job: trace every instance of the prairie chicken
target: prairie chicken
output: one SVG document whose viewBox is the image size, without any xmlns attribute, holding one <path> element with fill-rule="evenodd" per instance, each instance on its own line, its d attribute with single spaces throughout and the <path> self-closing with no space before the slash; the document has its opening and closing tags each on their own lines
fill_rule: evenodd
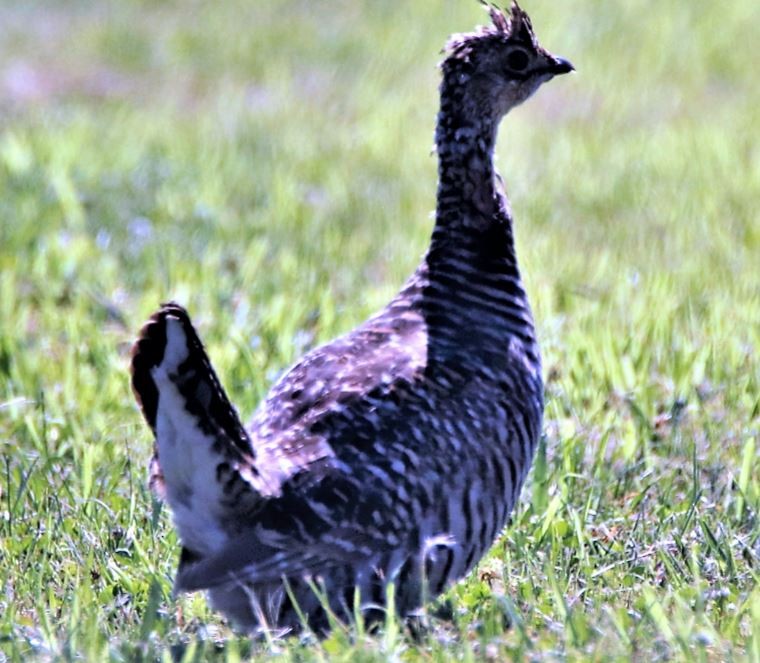
<svg viewBox="0 0 760 663">
<path fill-rule="evenodd" d="M 308 353 L 277 382 L 245 428 L 227 398 L 185 310 L 174 302 L 163 306 L 144 327 L 132 353 L 132 387 L 156 441 L 150 485 L 170 505 L 182 545 L 176 591 L 207 590 L 211 604 L 244 630 L 269 627 L 326 629 L 326 604 L 339 617 L 351 619 L 356 595 L 367 618 L 380 618 L 391 583 L 397 612 L 407 616 L 466 573 L 484 555 L 510 516 L 531 463 L 542 425 L 543 393 L 540 356 L 530 308 L 516 260 L 510 208 L 492 160 L 498 125 L 504 115 L 556 75 L 573 71 L 572 65 L 539 46 L 527 15 L 513 2 L 509 15 L 491 8 L 492 25 L 450 39 L 442 68 L 436 139 L 439 168 L 436 218 L 430 246 L 416 271 L 386 307 L 350 333 Z"/>
</svg>

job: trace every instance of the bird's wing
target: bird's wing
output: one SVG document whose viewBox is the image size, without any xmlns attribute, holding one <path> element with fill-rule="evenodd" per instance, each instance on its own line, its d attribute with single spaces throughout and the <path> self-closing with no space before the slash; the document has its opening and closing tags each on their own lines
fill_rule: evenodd
<svg viewBox="0 0 760 663">
<path fill-rule="evenodd" d="M 400 379 L 348 400 L 337 410 L 324 410 L 321 416 L 310 419 L 309 432 L 331 452 L 324 457 L 299 466 L 299 470 L 283 479 L 278 493 L 263 500 L 253 519 L 243 524 L 222 550 L 180 570 L 176 589 L 187 590 L 212 587 L 237 580 L 258 584 L 277 581 L 284 575 L 290 577 L 325 574 L 332 568 L 346 565 L 361 566 L 363 561 L 374 559 L 400 549 L 420 550 L 428 518 L 432 519 L 429 527 L 435 528 L 434 519 L 445 499 L 447 473 L 442 468 L 446 458 L 418 452 L 421 430 L 427 430 L 423 440 L 428 443 L 442 431 L 434 431 L 433 419 L 444 421 L 457 412 L 436 412 L 435 405 L 410 382 Z M 271 462 L 281 466 L 283 457 L 272 456 Z M 269 475 L 271 470 L 259 468 L 263 475 Z"/>
<path fill-rule="evenodd" d="M 248 434 L 225 394 L 185 310 L 175 304 L 166 304 L 147 323 L 133 353 L 133 387 L 144 414 L 162 448 L 173 449 L 171 459 L 159 454 L 152 473 L 165 483 L 179 532 L 185 548 L 177 578 L 178 591 L 213 587 L 237 578 L 259 583 L 277 580 L 282 576 L 310 575 L 394 549 L 403 543 L 420 516 L 410 496 L 420 492 L 409 483 L 419 479 L 414 471 L 399 479 L 398 461 L 409 443 L 414 419 L 425 409 L 419 386 L 425 366 L 425 331 L 413 316 L 396 316 L 388 325 L 383 318 L 373 319 L 348 336 L 313 351 L 280 380 L 258 412 Z M 203 545 L 218 531 L 224 532 L 214 545 Z"/>
<path fill-rule="evenodd" d="M 315 576 L 326 573 L 332 568 L 358 563 L 362 560 L 391 549 L 394 543 L 384 532 L 367 530 L 358 522 L 337 522 L 329 517 L 338 515 L 342 511 L 328 500 L 320 503 L 307 493 L 296 495 L 291 493 L 278 498 L 270 498 L 263 506 L 256 523 L 231 538 L 226 546 L 214 554 L 180 568 L 177 575 L 175 586 L 176 591 L 192 591 L 214 587 L 238 580 L 261 584 L 280 581 L 283 577 Z M 326 481 L 321 486 L 324 492 L 334 492 L 336 481 Z M 341 485 L 346 496 L 355 496 L 354 487 Z M 337 484 L 346 484 L 338 478 Z"/>
<path fill-rule="evenodd" d="M 248 429 L 255 447 L 260 471 L 269 476 L 271 485 L 284 485 L 289 479 L 310 469 L 313 464 L 341 455 L 342 447 L 361 444 L 361 428 L 376 419 L 386 397 L 392 399 L 422 379 L 427 359 L 426 326 L 419 314 L 410 312 L 400 314 L 395 312 L 392 316 L 376 316 L 350 333 L 308 353 L 274 385 L 255 413 Z M 340 426 L 350 426 L 353 434 L 346 434 Z"/>
</svg>

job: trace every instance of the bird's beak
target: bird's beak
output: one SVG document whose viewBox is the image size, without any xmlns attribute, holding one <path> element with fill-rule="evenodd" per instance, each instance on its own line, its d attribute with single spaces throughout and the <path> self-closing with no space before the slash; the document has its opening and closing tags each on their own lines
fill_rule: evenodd
<svg viewBox="0 0 760 663">
<path fill-rule="evenodd" d="M 557 75 L 569 73 L 575 71 L 575 68 L 571 62 L 563 57 L 553 56 L 546 68 L 552 75 Z"/>
</svg>

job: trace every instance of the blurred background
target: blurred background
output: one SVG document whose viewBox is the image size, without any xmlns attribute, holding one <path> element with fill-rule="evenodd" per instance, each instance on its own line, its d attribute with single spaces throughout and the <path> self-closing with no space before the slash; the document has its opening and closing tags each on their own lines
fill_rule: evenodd
<svg viewBox="0 0 760 663">
<path fill-rule="evenodd" d="M 162 300 L 175 299 L 189 307 L 240 410 L 246 418 L 274 378 L 303 351 L 350 328 L 387 301 L 419 261 L 430 237 L 437 165 L 431 152 L 442 46 L 451 32 L 468 31 L 488 18 L 476 0 L 342 1 L 59 1 L 0 2 L 0 434 L 6 531 L 70 553 L 90 540 L 111 580 L 91 580 L 93 596 L 127 585 L 134 605 L 145 605 L 151 584 L 141 573 L 150 559 L 168 597 L 173 536 L 142 486 L 151 441 L 132 402 L 126 371 L 129 347 L 141 323 Z M 693 458 L 713 480 L 714 502 L 719 505 L 746 462 L 750 478 L 758 473 L 757 455 L 747 441 L 757 433 L 760 408 L 760 138 L 760 4 L 756 0 L 627 2 L 524 0 L 542 45 L 574 62 L 578 73 L 553 81 L 504 121 L 497 159 L 512 201 L 520 258 L 545 351 L 548 481 L 587 471 L 589 462 L 604 462 L 610 480 L 643 476 L 672 483 L 660 506 L 686 499 Z M 71 568 L 40 559 L 6 537 L 1 577 L 9 595 L 30 596 L 47 583 L 63 587 Z M 82 590 L 81 580 L 46 599 L 42 612 L 27 598 L 0 620 L 0 628 L 16 637 Z M 114 546 L 132 550 L 114 569 L 107 554 Z M 143 541 L 144 559 L 130 548 L 147 532 L 158 538 Z M 48 513 L 47 535 L 34 528 L 40 513 Z M 132 614 L 108 599 L 128 625 Z M 537 513 L 551 492 L 532 503 Z M 598 484 L 602 503 L 611 496 Z"/>
</svg>

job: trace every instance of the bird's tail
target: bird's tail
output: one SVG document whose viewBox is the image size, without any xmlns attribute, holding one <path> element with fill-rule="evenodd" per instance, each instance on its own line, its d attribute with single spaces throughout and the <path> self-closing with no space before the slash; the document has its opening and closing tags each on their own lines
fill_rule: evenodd
<svg viewBox="0 0 760 663">
<path fill-rule="evenodd" d="M 176 492 L 193 486 L 177 486 L 172 490 L 170 475 L 180 482 L 191 483 L 199 461 L 205 458 L 214 461 L 216 467 L 225 462 L 231 466 L 252 461 L 254 454 L 249 436 L 224 391 L 185 309 L 176 303 L 171 302 L 162 305 L 144 326 L 133 349 L 131 366 L 133 391 L 144 416 L 156 439 L 156 455 L 151 466 L 151 486 L 163 497 L 168 492 Z"/>
</svg>

